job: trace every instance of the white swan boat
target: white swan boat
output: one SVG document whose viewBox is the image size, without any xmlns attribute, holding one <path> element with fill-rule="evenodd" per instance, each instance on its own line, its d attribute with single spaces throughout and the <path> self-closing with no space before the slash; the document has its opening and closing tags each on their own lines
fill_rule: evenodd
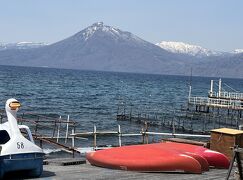
<svg viewBox="0 0 243 180">
<path fill-rule="evenodd" d="M 40 176 L 43 170 L 43 158 L 44 154 L 42 149 L 35 144 L 30 130 L 28 126 L 22 125 L 17 125 L 17 116 L 16 114 L 21 104 L 15 99 L 8 99 L 5 106 L 8 121 L 0 125 L 0 179 L 3 178 L 4 174 L 8 172 L 17 171 L 22 171 L 22 170 L 26 171 L 27 175 L 32 177 L 36 177 Z M 26 132 L 24 137 L 21 132 Z"/>
</svg>

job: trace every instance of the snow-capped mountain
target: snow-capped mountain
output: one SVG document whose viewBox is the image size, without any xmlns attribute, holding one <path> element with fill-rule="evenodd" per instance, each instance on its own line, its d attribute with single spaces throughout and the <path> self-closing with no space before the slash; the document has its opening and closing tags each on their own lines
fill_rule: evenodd
<svg viewBox="0 0 243 180">
<path fill-rule="evenodd" d="M 242 53 L 243 53 L 243 49 L 235 49 L 233 53 L 237 54 Z"/>
<path fill-rule="evenodd" d="M 185 54 L 193 56 L 201 57 L 210 56 L 217 56 L 222 54 L 222 52 L 213 51 L 202 47 L 201 46 L 188 44 L 181 42 L 163 41 L 162 42 L 155 44 L 158 46 L 170 52 L 177 53 Z"/>
<path fill-rule="evenodd" d="M 33 48 L 37 48 L 48 45 L 47 43 L 30 42 L 29 42 L 20 42 L 16 43 L 0 43 L 0 50 L 15 49 L 26 49 Z"/>
<path fill-rule="evenodd" d="M 115 28 L 104 24 L 100 22 L 98 22 L 73 35 L 73 36 L 67 38 L 56 43 L 39 48 L 26 49 L 21 51 L 1 51 L 0 56 L 0 64 L 11 65 L 34 66 L 41 67 L 45 66 L 56 68 L 80 69 L 87 70 L 116 71 L 121 72 L 157 73 L 167 72 L 174 67 L 175 62 L 178 65 L 182 63 L 178 56 L 163 49 L 132 34 L 132 33 Z M 176 72 L 180 73 L 180 69 L 184 66 L 179 66 Z"/>
<path fill-rule="evenodd" d="M 0 65 L 28 66 L 58 68 L 106 71 L 127 72 L 161 74 L 182 75 L 189 75 L 191 68 L 197 71 L 193 71 L 193 75 L 201 76 L 232 77 L 239 77 L 243 78 L 243 54 L 241 50 L 237 50 L 236 53 L 225 53 L 212 51 L 198 46 L 175 42 L 162 42 L 156 45 L 146 41 L 129 32 L 120 30 L 120 29 L 105 25 L 100 21 L 67 38 L 53 44 L 40 46 L 35 48 L 24 48 L 27 47 L 32 47 L 33 43 L 24 42 L 15 44 L 12 49 L 6 49 L 6 44 L 2 44 L 3 50 L 0 50 Z"/>
<path fill-rule="evenodd" d="M 98 34 L 101 33 L 105 34 L 106 37 L 109 37 L 117 41 L 127 41 L 131 42 L 132 41 L 138 43 L 149 43 L 145 41 L 129 32 L 123 31 L 120 30 L 120 29 L 110 26 L 106 25 L 105 26 L 103 22 L 97 22 L 78 33 L 68 39 L 70 40 L 74 40 L 74 39 L 87 41 L 91 39 L 93 36 Z"/>
</svg>

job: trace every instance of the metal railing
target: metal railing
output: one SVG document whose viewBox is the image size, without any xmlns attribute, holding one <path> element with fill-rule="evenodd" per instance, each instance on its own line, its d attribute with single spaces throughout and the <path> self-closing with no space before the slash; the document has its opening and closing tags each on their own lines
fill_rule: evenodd
<svg viewBox="0 0 243 180">
<path fill-rule="evenodd" d="M 103 147 L 98 147 L 97 144 L 97 136 L 117 136 L 118 138 L 118 145 L 121 146 L 122 146 L 122 137 L 143 136 L 142 137 L 142 143 L 144 144 L 148 144 L 149 142 L 149 135 L 152 136 L 156 135 L 161 136 L 170 136 L 176 138 L 176 137 L 199 138 L 204 138 L 209 139 L 210 137 L 210 135 L 195 134 L 185 134 L 175 133 L 175 130 L 174 130 L 170 133 L 157 132 L 149 131 L 148 130 L 147 122 L 146 121 L 145 126 L 140 132 L 134 133 L 123 133 L 122 134 L 120 125 L 118 125 L 118 131 L 97 131 L 97 129 L 95 125 L 93 131 L 88 132 L 78 133 L 78 132 L 70 134 L 70 136 L 75 137 L 93 137 L 93 149 L 95 150 L 105 148 Z"/>
<path fill-rule="evenodd" d="M 219 99 L 203 97 L 190 97 L 189 99 L 189 103 L 192 104 L 197 105 L 201 105 L 210 106 L 219 107 L 233 109 L 243 109 L 243 102 L 239 100 L 227 99 Z"/>
<path fill-rule="evenodd" d="M 219 98 L 230 99 L 239 100 L 243 100 L 243 93 L 231 92 L 224 92 L 226 91 L 222 92 L 218 93 L 220 92 L 209 92 L 209 97 Z"/>
</svg>

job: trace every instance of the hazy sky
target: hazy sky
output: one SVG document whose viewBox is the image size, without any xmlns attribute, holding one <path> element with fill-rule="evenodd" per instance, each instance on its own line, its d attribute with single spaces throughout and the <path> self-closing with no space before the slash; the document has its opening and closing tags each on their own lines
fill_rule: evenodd
<svg viewBox="0 0 243 180">
<path fill-rule="evenodd" d="M 0 42 L 17 42 L 22 41 L 43 42 L 52 43 L 66 38 L 96 22 L 103 21 L 105 25 L 110 25 L 132 33 L 150 42 L 155 43 L 162 41 L 180 41 L 198 45 L 215 50 L 228 51 L 238 48 L 243 49 L 243 0 L 0 0 Z"/>
</svg>

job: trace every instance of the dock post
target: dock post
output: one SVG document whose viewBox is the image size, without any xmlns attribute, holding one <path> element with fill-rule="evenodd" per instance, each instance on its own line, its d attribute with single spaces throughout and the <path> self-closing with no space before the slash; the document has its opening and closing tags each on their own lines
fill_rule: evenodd
<svg viewBox="0 0 243 180">
<path fill-rule="evenodd" d="M 219 87 L 218 92 L 218 97 L 221 97 L 222 83 L 221 79 L 220 77 L 219 82 L 218 89 Z"/>
<path fill-rule="evenodd" d="M 76 147 L 75 146 L 75 138 L 76 137 L 72 136 L 72 148 Z M 72 129 L 72 134 L 75 134 L 74 129 Z"/>
<path fill-rule="evenodd" d="M 94 133 L 93 131 L 94 139 L 94 143 L 93 141 L 94 145 L 94 150 L 96 150 L 97 143 L 96 142 L 96 126 L 94 124 Z"/>
<path fill-rule="evenodd" d="M 175 115 L 175 111 L 174 109 L 173 114 L 171 125 L 172 130 L 174 131 L 175 126 L 174 128 Z"/>
<path fill-rule="evenodd" d="M 193 117 L 191 117 L 191 129 L 193 132 Z"/>
<path fill-rule="evenodd" d="M 147 131 L 148 133 L 148 125 L 146 121 L 145 122 L 145 133 L 144 131 L 146 138 L 146 143 L 147 145 L 149 140 L 148 136 Z"/>
<path fill-rule="evenodd" d="M 56 118 L 54 122 L 53 134 L 52 135 L 52 139 L 55 135 L 56 131 L 56 120 L 57 122 Z M 39 116 L 38 119 L 39 121 Z M 37 120 L 37 122 L 38 122 L 38 121 Z"/>
<path fill-rule="evenodd" d="M 35 135 L 37 135 L 38 125 L 38 121 L 36 122 L 35 131 Z"/>
<path fill-rule="evenodd" d="M 118 126 L 118 136 L 119 140 L 118 138 L 119 147 L 123 146 L 122 145 L 121 140 L 121 128 L 119 124 Z"/>
<path fill-rule="evenodd" d="M 175 139 L 175 124 L 173 120 L 172 129 L 172 134 Z"/>
<path fill-rule="evenodd" d="M 39 142 L 40 144 L 40 148 L 42 148 L 42 142 L 41 138 Z"/>
<path fill-rule="evenodd" d="M 142 139 L 142 144 L 145 144 L 145 138 L 144 129 L 142 127 L 141 131 Z"/>
<path fill-rule="evenodd" d="M 65 145 L 67 142 L 68 137 L 69 123 L 69 114 L 67 118 L 66 132 Z"/>
<path fill-rule="evenodd" d="M 75 158 L 75 153 L 73 148 L 72 151 L 72 158 Z"/>
<path fill-rule="evenodd" d="M 58 126 L 57 133 L 57 142 L 56 140 L 57 144 L 59 142 L 60 130 L 61 116 L 59 118 L 59 122 L 57 128 Z"/>
</svg>

